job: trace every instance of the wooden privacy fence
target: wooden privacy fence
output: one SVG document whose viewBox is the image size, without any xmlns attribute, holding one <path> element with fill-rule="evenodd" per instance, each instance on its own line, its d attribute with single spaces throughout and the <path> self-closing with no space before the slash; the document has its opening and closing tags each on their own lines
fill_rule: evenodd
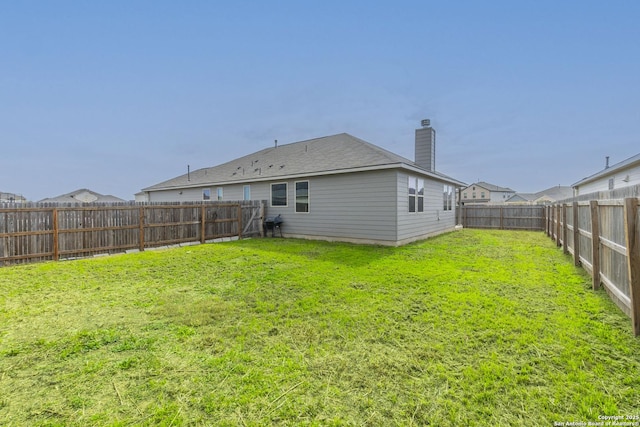
<svg viewBox="0 0 640 427">
<path fill-rule="evenodd" d="M 538 205 L 463 205 L 461 217 L 463 227 L 470 228 L 495 229 L 526 230 L 537 230 L 541 231 L 545 229 L 545 207 Z"/>
<path fill-rule="evenodd" d="M 129 251 L 143 251 L 147 248 L 191 242 L 204 242 L 227 237 L 248 237 L 262 234 L 262 218 L 264 214 L 264 203 L 259 201 L 242 201 L 238 202 L 213 202 L 189 204 L 115 204 L 51 206 L 37 205 L 23 207 L 9 206 L 0 206 L 0 263 L 4 265 L 49 260 L 55 260 Z"/>
<path fill-rule="evenodd" d="M 613 301 L 631 318 L 635 336 L 640 335 L 640 219 L 638 213 L 639 198 L 627 198 L 623 200 L 591 201 L 564 203 L 547 207 L 546 233 L 566 252 L 573 256 L 575 265 L 581 266 L 592 275 L 592 286 L 596 291 L 602 284 Z"/>
</svg>

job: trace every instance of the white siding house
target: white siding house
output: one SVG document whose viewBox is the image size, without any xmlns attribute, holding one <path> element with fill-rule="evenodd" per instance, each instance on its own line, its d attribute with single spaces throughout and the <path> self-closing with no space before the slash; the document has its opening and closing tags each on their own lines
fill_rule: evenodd
<svg viewBox="0 0 640 427">
<path fill-rule="evenodd" d="M 293 237 L 391 245 L 399 245 L 451 230 L 456 226 L 455 191 L 463 183 L 433 170 L 431 157 L 426 167 L 350 135 L 346 133 L 272 147 L 211 168 L 200 169 L 144 189 L 138 196 L 151 202 L 165 201 L 266 200 L 266 216 L 281 215 L 284 221 L 282 230 L 285 237 Z M 433 139 L 421 137 L 425 131 L 435 135 L 430 127 L 416 130 L 416 143 L 435 143 Z M 432 153 L 434 148 L 419 147 L 421 151 Z"/>
<path fill-rule="evenodd" d="M 9 193 L 0 191 L 0 203 L 9 203 L 13 204 L 18 203 L 24 203 L 26 202 L 26 198 L 21 195 L 13 193 Z"/>
<path fill-rule="evenodd" d="M 463 204 L 468 203 L 502 203 L 517 193 L 510 188 L 502 187 L 482 181 L 469 185 L 461 190 L 461 200 Z"/>
<path fill-rule="evenodd" d="M 575 196 L 579 196 L 602 191 L 615 190 L 626 187 L 640 185 L 640 153 L 625 160 L 611 166 L 608 165 L 609 162 L 607 157 L 607 163 L 604 169 L 573 184 L 574 192 Z"/>
</svg>

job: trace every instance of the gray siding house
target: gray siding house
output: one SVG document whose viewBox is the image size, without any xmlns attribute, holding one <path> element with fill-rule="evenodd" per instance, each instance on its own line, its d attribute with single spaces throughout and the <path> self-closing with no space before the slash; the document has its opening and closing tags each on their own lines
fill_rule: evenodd
<svg viewBox="0 0 640 427">
<path fill-rule="evenodd" d="M 137 199 L 152 202 L 199 201 L 266 200 L 266 216 L 282 215 L 284 236 L 289 237 L 390 245 L 399 245 L 448 231 L 456 227 L 455 189 L 465 184 L 434 170 L 435 133 L 431 127 L 426 126 L 416 130 L 416 162 L 409 160 L 346 133 L 271 147 L 215 167 L 200 169 L 144 189 L 137 195 Z"/>
</svg>

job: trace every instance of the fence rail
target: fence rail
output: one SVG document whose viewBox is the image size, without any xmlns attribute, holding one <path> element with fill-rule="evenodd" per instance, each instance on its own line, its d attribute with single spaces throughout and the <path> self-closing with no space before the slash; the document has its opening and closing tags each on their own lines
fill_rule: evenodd
<svg viewBox="0 0 640 427">
<path fill-rule="evenodd" d="M 0 205 L 0 265 L 64 259 L 136 250 L 143 251 L 147 248 L 191 242 L 203 242 L 228 237 L 248 237 L 262 234 L 262 218 L 264 214 L 264 203 L 259 201 L 242 201 L 238 202 L 213 202 L 189 204 L 130 204 L 126 203 L 85 205 Z"/>
<path fill-rule="evenodd" d="M 639 210 L 640 198 L 627 198 L 623 200 L 591 201 L 577 201 L 553 205 L 546 208 L 545 232 L 567 253 L 572 255 L 575 265 L 583 267 L 592 276 L 592 286 L 595 291 L 602 285 L 613 301 L 631 318 L 634 334 L 640 336 L 640 223 Z"/>
<path fill-rule="evenodd" d="M 545 206 L 533 205 L 463 205 L 461 217 L 463 226 L 467 228 L 498 229 L 523 230 L 532 230 L 541 231 L 545 229 Z"/>
</svg>

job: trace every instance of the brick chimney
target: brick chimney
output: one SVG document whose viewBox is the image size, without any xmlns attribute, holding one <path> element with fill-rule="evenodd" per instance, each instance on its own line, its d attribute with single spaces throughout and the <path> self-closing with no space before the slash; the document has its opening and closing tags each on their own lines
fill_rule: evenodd
<svg viewBox="0 0 640 427">
<path fill-rule="evenodd" d="M 436 132 L 430 125 L 430 119 L 425 119 L 421 121 L 422 128 L 415 130 L 415 163 L 427 170 L 433 172 L 435 171 L 435 160 Z"/>
</svg>

